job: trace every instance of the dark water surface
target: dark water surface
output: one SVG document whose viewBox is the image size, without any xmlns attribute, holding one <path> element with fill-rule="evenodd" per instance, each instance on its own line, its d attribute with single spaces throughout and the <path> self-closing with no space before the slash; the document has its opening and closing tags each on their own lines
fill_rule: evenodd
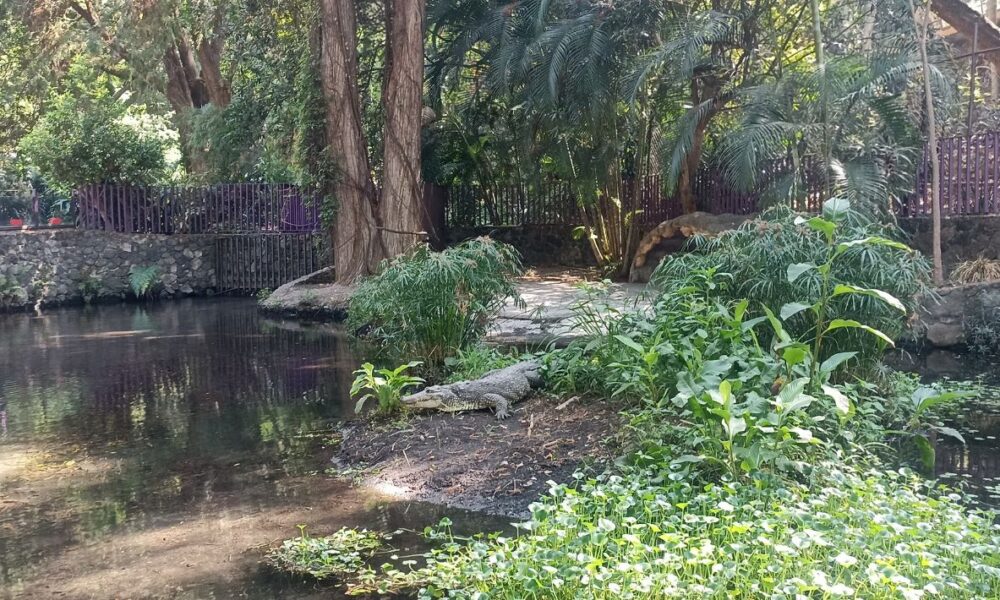
<svg viewBox="0 0 1000 600">
<path fill-rule="evenodd" d="M 347 391 L 357 362 L 346 339 L 333 330 L 265 319 L 259 316 L 252 301 L 230 299 L 66 309 L 47 312 L 44 316 L 0 315 L 0 598 L 336 598 L 336 590 L 274 576 L 258 564 L 267 545 L 297 534 L 300 523 L 318 536 L 346 525 L 391 530 L 401 527 L 420 529 L 448 514 L 460 531 L 499 527 L 502 523 L 425 504 L 398 502 L 374 490 L 357 488 L 323 474 L 328 465 L 331 426 L 351 409 Z M 395 543 L 402 551 L 420 542 L 405 533 Z"/>
<path fill-rule="evenodd" d="M 963 487 L 974 494 L 987 507 L 1000 510 L 1000 360 L 937 350 L 918 356 L 909 356 L 899 360 L 898 368 L 920 373 L 924 382 L 929 383 L 937 381 L 970 382 L 975 389 L 981 390 L 980 395 L 963 405 L 948 423 L 960 431 L 966 441 L 964 445 L 943 437 L 937 441 L 935 475 L 943 481 Z"/>
</svg>

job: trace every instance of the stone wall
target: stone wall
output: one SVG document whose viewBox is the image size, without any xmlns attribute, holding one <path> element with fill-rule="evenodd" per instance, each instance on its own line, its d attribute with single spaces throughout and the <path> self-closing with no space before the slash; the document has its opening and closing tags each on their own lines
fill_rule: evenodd
<svg viewBox="0 0 1000 600">
<path fill-rule="evenodd" d="M 920 303 L 920 308 L 914 333 L 933 347 L 944 348 L 968 345 L 977 328 L 994 323 L 1000 323 L 1000 282 L 983 283 L 946 287 L 937 289 L 934 297 L 924 298 Z"/>
<path fill-rule="evenodd" d="M 493 239 L 513 246 L 521 253 L 525 266 L 591 266 L 596 263 L 586 241 L 573 238 L 574 226 L 523 226 L 494 228 L 482 227 L 452 228 L 447 231 L 447 244 L 452 245 L 471 238 L 487 235 Z"/>
<path fill-rule="evenodd" d="M 209 236 L 128 235 L 115 233 L 70 229 L 0 232 L 0 308 L 14 308 L 31 305 L 38 301 L 45 305 L 68 303 L 85 299 L 120 298 L 127 296 L 130 267 L 156 266 L 159 274 L 158 295 L 166 297 L 210 293 L 216 285 L 215 237 Z"/>
<path fill-rule="evenodd" d="M 957 263 L 982 256 L 992 259 L 1000 259 L 1000 216 L 963 216 L 942 219 L 942 257 L 946 273 L 950 273 Z M 932 237 L 931 218 L 909 218 L 900 220 L 899 224 L 911 237 L 910 244 L 929 258 L 932 253 L 931 243 Z"/>
</svg>

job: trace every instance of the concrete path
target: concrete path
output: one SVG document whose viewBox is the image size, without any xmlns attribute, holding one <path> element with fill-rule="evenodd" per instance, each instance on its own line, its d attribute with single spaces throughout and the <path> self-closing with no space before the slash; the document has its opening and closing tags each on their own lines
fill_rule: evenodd
<svg viewBox="0 0 1000 600">
<path fill-rule="evenodd" d="M 575 324 L 573 308 L 581 303 L 590 302 L 590 308 L 605 314 L 630 310 L 647 304 L 646 284 L 610 284 L 607 295 L 601 294 L 590 296 L 577 284 L 554 281 L 538 281 L 519 283 L 518 288 L 525 303 L 525 307 L 518 307 L 509 301 L 486 336 L 489 343 L 537 346 L 553 343 L 563 345 L 586 334 Z"/>
<path fill-rule="evenodd" d="M 629 310 L 647 303 L 646 284 L 611 284 L 606 293 L 597 293 L 590 296 L 581 288 L 582 284 L 556 280 L 536 280 L 519 282 L 518 289 L 525 304 L 522 308 L 509 301 L 486 336 L 489 343 L 531 346 L 551 344 L 563 345 L 586 334 L 575 324 L 573 307 L 583 302 L 592 301 L 591 308 L 605 314 Z M 329 282 L 328 268 L 281 286 L 259 305 L 263 310 L 282 314 L 339 321 L 345 319 L 348 302 L 353 289 Z"/>
</svg>

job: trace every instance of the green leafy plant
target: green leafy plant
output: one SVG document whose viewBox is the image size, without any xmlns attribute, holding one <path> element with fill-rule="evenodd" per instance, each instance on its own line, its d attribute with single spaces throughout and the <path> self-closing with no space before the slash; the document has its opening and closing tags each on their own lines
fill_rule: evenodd
<svg viewBox="0 0 1000 600">
<path fill-rule="evenodd" d="M 14 275 L 9 274 L 5 276 L 0 274 L 0 308 L 8 308 L 22 306 L 28 303 L 30 296 L 28 289 L 18 281 Z"/>
<path fill-rule="evenodd" d="M 356 412 L 360 412 L 368 399 L 375 398 L 378 403 L 378 412 L 385 415 L 398 411 L 401 407 L 400 400 L 403 392 L 407 389 L 415 387 L 425 383 L 422 378 L 405 374 L 407 370 L 421 366 L 421 362 L 415 361 L 397 367 L 393 369 L 377 369 L 370 363 L 364 363 L 361 368 L 354 372 L 355 378 L 350 391 L 351 397 L 357 397 Z"/>
<path fill-rule="evenodd" d="M 952 403 L 973 396 L 973 392 L 952 390 L 947 391 L 921 386 L 903 399 L 902 406 L 909 414 L 900 430 L 889 430 L 885 433 L 899 435 L 911 442 L 917 451 L 921 465 L 926 472 L 933 473 L 936 461 L 936 453 L 934 442 L 937 435 L 945 435 L 965 445 L 965 439 L 958 430 L 940 423 L 932 417 L 933 410 Z"/>
<path fill-rule="evenodd" d="M 551 484 L 547 496 L 534 505 L 529 519 L 518 525 L 518 533 L 466 541 L 450 538 L 438 549 L 425 554 L 426 566 L 363 568 L 348 581 L 351 593 L 383 594 L 420 589 L 419 598 L 441 597 L 509 599 L 522 598 L 691 598 L 732 599 L 734 590 L 753 598 L 868 598 L 876 600 L 928 597 L 955 599 L 996 597 L 1000 592 L 1000 557 L 995 550 L 1000 538 L 990 516 L 967 509 L 957 494 L 940 494 L 933 485 L 910 473 L 901 474 L 876 463 L 869 467 L 818 461 L 808 482 L 703 481 L 658 467 L 629 468 L 564 485 Z"/>
<path fill-rule="evenodd" d="M 255 297 L 258 302 L 263 302 L 271 295 L 272 291 L 270 288 L 262 288 L 256 292 Z"/>
<path fill-rule="evenodd" d="M 306 533 L 305 526 L 299 525 L 300 536 L 285 541 L 277 548 L 268 553 L 266 559 L 269 564 L 280 570 L 321 579 L 344 576 L 356 572 L 364 566 L 364 562 L 383 546 L 389 536 L 373 531 L 343 528 L 329 536 L 319 537 L 311 537 Z"/>
<path fill-rule="evenodd" d="M 128 276 L 130 289 L 137 299 L 143 299 L 147 298 L 151 295 L 159 281 L 159 269 L 155 265 L 149 266 L 140 266 L 134 265 L 130 267 Z"/>
<path fill-rule="evenodd" d="M 846 201 L 839 199 L 827 203 L 823 217 L 805 218 L 781 206 L 768 210 L 761 217 L 713 238 L 695 236 L 689 243 L 690 252 L 667 257 L 654 272 L 653 281 L 661 289 L 667 291 L 686 285 L 688 273 L 713 269 L 731 276 L 727 285 L 718 288 L 714 296 L 721 301 L 736 301 L 749 297 L 760 303 L 751 307 L 755 314 L 761 304 L 777 315 L 786 307 L 811 307 L 825 297 L 823 311 L 824 331 L 816 332 L 817 319 L 807 317 L 806 308 L 788 314 L 783 326 L 793 339 L 814 342 L 818 337 L 824 358 L 843 351 L 857 351 L 855 366 L 863 370 L 873 368 L 882 352 L 877 344 L 869 344 L 871 332 L 852 323 L 863 324 L 895 340 L 904 330 L 907 313 L 916 309 L 916 295 L 928 291 L 930 269 L 926 260 L 897 241 L 902 234 L 896 229 L 873 222 L 850 207 Z M 869 293 L 851 290 L 880 290 Z"/>
<path fill-rule="evenodd" d="M 85 304 L 89 304 L 99 297 L 102 292 L 103 286 L 101 278 L 95 272 L 88 272 L 81 275 L 77 285 L 81 297 Z"/>
<path fill-rule="evenodd" d="M 420 356 L 430 368 L 439 368 L 446 358 L 478 341 L 507 300 L 519 301 L 514 278 L 522 272 L 520 257 L 511 246 L 483 237 L 468 241 L 440 252 L 435 252 L 424 246 L 384 264 L 378 274 L 361 282 L 351 300 L 348 311 L 350 328 L 355 331 L 366 331 L 366 337 L 398 356 Z"/>
</svg>

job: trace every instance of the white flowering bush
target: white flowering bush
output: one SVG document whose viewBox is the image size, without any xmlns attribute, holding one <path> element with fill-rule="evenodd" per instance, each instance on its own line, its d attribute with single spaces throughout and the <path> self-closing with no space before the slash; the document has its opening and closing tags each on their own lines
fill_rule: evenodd
<svg viewBox="0 0 1000 600">
<path fill-rule="evenodd" d="M 579 486 L 552 485 L 549 496 L 533 506 L 531 519 L 519 525 L 520 535 L 446 546 L 431 555 L 426 567 L 406 572 L 390 567 L 362 572 L 352 591 L 381 593 L 420 586 L 419 598 L 724 598 L 741 597 L 783 599 L 818 598 L 1000 598 L 1000 531 L 989 516 L 967 510 L 955 494 L 930 489 L 928 484 L 912 473 L 859 469 L 832 463 L 819 464 L 813 482 L 766 487 L 736 481 L 696 486 L 689 479 L 646 470 L 582 481 Z"/>
</svg>

